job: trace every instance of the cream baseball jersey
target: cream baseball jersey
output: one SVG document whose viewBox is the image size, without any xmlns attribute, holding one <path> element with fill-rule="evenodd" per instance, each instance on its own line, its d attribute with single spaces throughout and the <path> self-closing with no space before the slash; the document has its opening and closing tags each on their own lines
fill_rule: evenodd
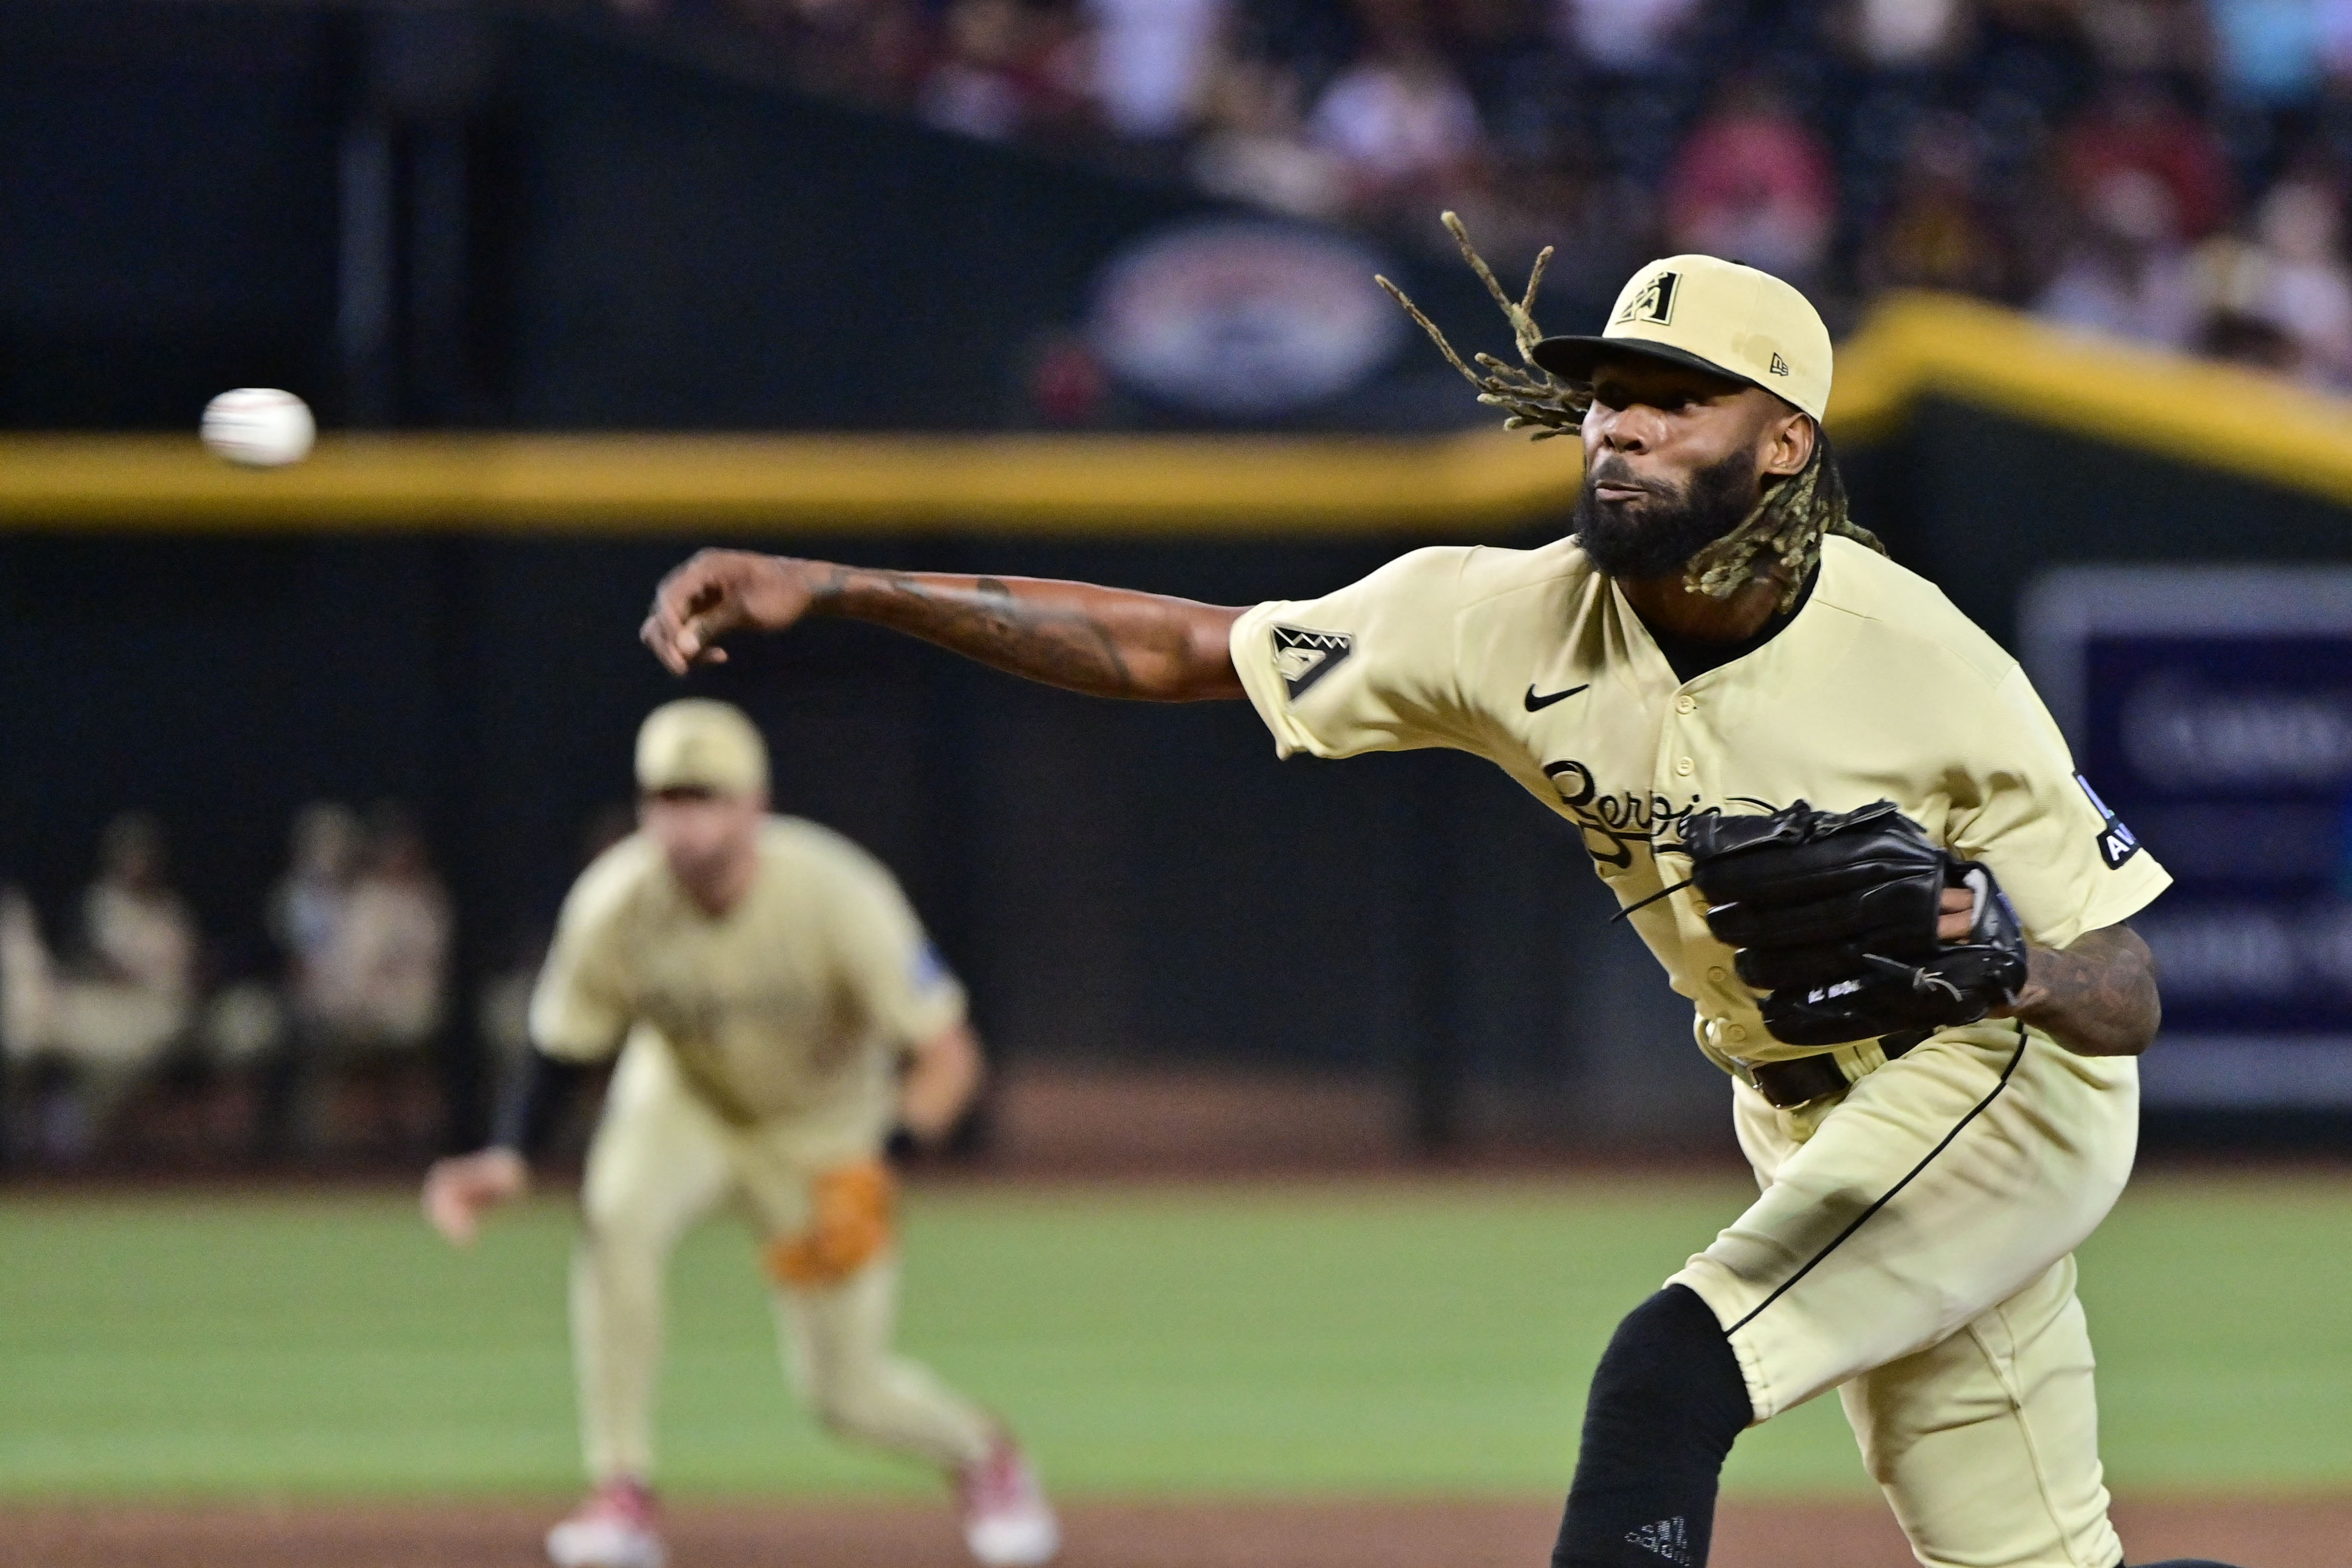
<svg viewBox="0 0 2352 1568">
<path fill-rule="evenodd" d="M 1230 644 L 1237 671 L 1280 751 L 1335 758 L 1374 750 L 1451 747 L 1489 758 L 1578 828 L 1596 870 L 1624 906 L 1639 904 L 1687 874 L 1673 856 L 1680 821 L 1697 810 L 1767 811 L 1800 800 L 1841 811 L 1889 798 L 1942 843 L 1992 868 L 2034 942 L 2054 948 L 2134 915 L 2170 881 L 2075 774 L 2064 741 L 2017 664 L 1924 580 L 1845 538 L 1829 538 L 1811 596 L 1770 642 L 1685 683 L 1622 594 L 1570 538 L 1529 551 L 1475 547 L 1423 549 L 1321 600 L 1260 603 L 1235 622 Z M 1685 890 L 1641 907 L 1629 918 L 1696 1009 L 1699 1045 L 1724 1068 L 1813 1053 L 1770 1039 L 1694 891 Z"/>
<path fill-rule="evenodd" d="M 656 1031 L 695 1095 L 734 1127 L 784 1122 L 794 1151 L 822 1164 L 857 1157 L 877 1147 L 895 1116 L 896 1070 L 903 1051 L 963 1019 L 965 993 L 939 961 L 893 877 L 868 853 L 835 832 L 803 820 L 777 816 L 761 824 L 758 871 L 742 903 L 717 918 L 694 904 L 670 873 L 659 847 L 641 833 L 619 842 L 583 872 L 569 896 L 530 1006 L 530 1033 L 537 1048 L 563 1061 L 597 1061 L 615 1053 L 635 1027 Z"/>
</svg>

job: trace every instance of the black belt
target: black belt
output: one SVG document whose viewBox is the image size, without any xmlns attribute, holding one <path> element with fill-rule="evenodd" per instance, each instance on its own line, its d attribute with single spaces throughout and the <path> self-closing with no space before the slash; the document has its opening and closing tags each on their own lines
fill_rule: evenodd
<svg viewBox="0 0 2352 1568">
<path fill-rule="evenodd" d="M 1792 1109 L 1848 1088 L 1850 1082 L 1831 1051 L 1796 1059 L 1753 1065 L 1747 1070 L 1751 1082 L 1768 1103 L 1779 1109 Z M 1895 1060 L 1928 1038 L 1932 1030 L 1902 1031 L 1881 1038 L 1879 1043 L 1886 1061 Z"/>
</svg>

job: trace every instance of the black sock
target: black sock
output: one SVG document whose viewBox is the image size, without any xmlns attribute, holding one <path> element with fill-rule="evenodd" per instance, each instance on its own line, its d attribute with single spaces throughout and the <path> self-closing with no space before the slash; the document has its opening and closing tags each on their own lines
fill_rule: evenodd
<svg viewBox="0 0 2352 1568">
<path fill-rule="evenodd" d="M 1674 1284 L 1653 1296 L 1622 1321 L 1592 1379 L 1577 1468 L 1553 1559 L 1554 1568 L 1703 1568 L 1707 1557 L 1720 1469 L 1738 1434 L 1753 1421 L 1753 1408 L 1737 1357 L 1710 1308 L 1688 1288 Z"/>
</svg>

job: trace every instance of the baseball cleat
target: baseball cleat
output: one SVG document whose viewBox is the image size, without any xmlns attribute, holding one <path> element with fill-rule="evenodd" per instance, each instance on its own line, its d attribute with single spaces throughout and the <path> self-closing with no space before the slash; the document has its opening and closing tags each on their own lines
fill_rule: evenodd
<svg viewBox="0 0 2352 1568">
<path fill-rule="evenodd" d="M 546 1552 L 554 1568 L 664 1568 L 667 1555 L 659 1533 L 657 1507 L 651 1490 L 635 1479 L 624 1477 L 602 1484 L 573 1512 L 552 1528 L 546 1538 Z"/>
<path fill-rule="evenodd" d="M 985 1568 L 1035 1568 L 1051 1561 L 1061 1544 L 1058 1521 L 1044 1494 L 1038 1478 L 1016 1443 L 1008 1436 L 1001 1436 L 984 1458 L 962 1469 L 957 1477 L 963 1531 L 969 1552 Z"/>
</svg>

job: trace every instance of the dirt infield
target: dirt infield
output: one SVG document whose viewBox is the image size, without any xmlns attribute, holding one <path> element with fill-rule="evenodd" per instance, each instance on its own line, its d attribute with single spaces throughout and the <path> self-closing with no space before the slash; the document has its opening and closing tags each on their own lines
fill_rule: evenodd
<svg viewBox="0 0 2352 1568">
<path fill-rule="evenodd" d="M 173 1508 L 0 1508 L 0 1568 L 541 1568 L 537 1542 L 551 1515 L 544 1506 L 470 1504 Z M 1086 1503 L 1069 1509 L 1066 1568 L 1531 1568 L 1546 1561 L 1558 1512 L 1551 1503 L 1267 1502 Z M 698 1506 L 677 1511 L 670 1530 L 675 1568 L 967 1568 L 945 1509 L 902 1506 Z M 2352 1560 L 2352 1499 L 2145 1502 L 2117 1507 L 2135 1561 L 2210 1554 L 2251 1568 L 2340 1568 Z M 1867 1504 L 1727 1504 L 1718 1526 L 1714 1568 L 1898 1568 L 1911 1558 L 1883 1511 Z"/>
</svg>

